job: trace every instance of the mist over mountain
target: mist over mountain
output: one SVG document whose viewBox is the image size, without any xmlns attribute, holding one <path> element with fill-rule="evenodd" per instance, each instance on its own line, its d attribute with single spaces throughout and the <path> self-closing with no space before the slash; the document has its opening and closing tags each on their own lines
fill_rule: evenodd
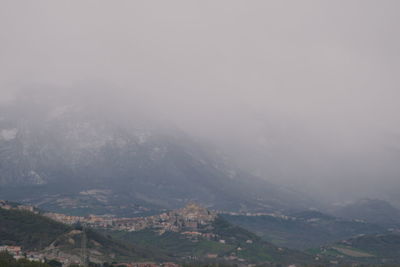
<svg viewBox="0 0 400 267">
<path fill-rule="evenodd" d="M 385 201 L 376 199 L 362 199 L 357 201 L 339 205 L 332 210 L 333 214 L 340 217 L 351 219 L 359 220 L 389 227 L 395 227 L 400 225 L 400 210 L 394 207 L 389 203 Z"/>
<path fill-rule="evenodd" d="M 228 0 L 110 1 L 99 0 L 67 1 L 40 0 L 28 1 L 1 0 L 0 5 L 0 195 L 1 220 L 8 223 L 6 228 L 0 224 L 0 250 L 11 250 L 18 254 L 24 243 L 46 241 L 50 250 L 58 243 L 60 248 L 51 253 L 66 266 L 69 261 L 60 254 L 63 249 L 74 250 L 73 256 L 86 265 L 85 246 L 90 245 L 114 265 L 142 266 L 131 262 L 114 262 L 113 254 L 142 260 L 154 258 L 176 260 L 197 264 L 199 259 L 219 266 L 225 262 L 244 266 L 251 263 L 264 266 L 313 264 L 324 265 L 399 264 L 400 233 L 400 72 L 400 2 L 395 0 L 303 1 Z M 60 223 L 66 234 L 45 235 L 47 226 L 36 231 L 25 210 L 36 211 L 35 207 Z M 204 214 L 215 214 L 213 223 L 204 224 Z M 189 207 L 190 212 L 178 215 L 183 206 Z M 1 262 L 12 256 L 2 253 Z M 97 235 L 97 226 L 107 236 Z M 13 202 L 17 202 L 15 214 L 11 209 Z M 35 225 L 45 221 L 37 217 Z M 109 236 L 122 240 L 115 243 Z M 38 254 L 45 252 L 40 244 Z"/>
<path fill-rule="evenodd" d="M 102 109 L 101 117 L 113 122 L 124 122 L 133 116 L 148 126 L 150 121 L 156 120 L 156 128 L 168 128 L 172 123 L 192 138 L 203 140 L 227 154 L 233 164 L 255 176 L 302 191 L 327 204 L 349 201 L 367 197 L 386 200 L 400 207 L 399 193 L 400 122 L 398 102 L 399 96 L 399 21 L 397 1 L 352 1 L 344 5 L 338 2 L 305 1 L 293 3 L 277 1 L 253 1 L 247 4 L 240 1 L 197 2 L 189 1 L 150 2 L 122 1 L 114 4 L 104 1 L 89 1 L 78 4 L 43 0 L 23 4 L 5 0 L 0 11 L 1 48 L 0 53 L 0 103 L 7 103 L 15 97 L 15 92 L 23 89 L 28 105 L 32 94 L 37 94 L 37 88 L 46 88 L 41 102 L 33 113 L 23 108 L 28 124 L 47 105 L 64 106 L 53 103 L 52 94 L 62 98 L 71 98 L 84 105 L 88 101 L 97 106 L 95 113 Z M 103 143 L 114 130 L 114 126 L 97 125 L 104 133 L 94 132 Z M 40 182 L 35 173 L 29 174 L 30 167 L 24 167 L 17 177 Z M 15 124 L 4 128 L 1 134 L 3 140 L 13 139 Z M 71 137 L 64 143 L 67 160 L 72 154 Z M 92 140 L 90 129 L 79 138 Z M 54 132 L 63 131 L 69 127 L 61 123 Z M 45 123 L 35 125 L 29 127 L 46 129 Z M 56 160 L 56 155 L 46 156 L 52 159 L 47 165 Z M 86 151 L 78 156 L 90 158 Z M 48 139 L 49 145 L 60 141 Z M 46 140 L 44 135 L 33 139 Z"/>
<path fill-rule="evenodd" d="M 213 146 L 204 144 L 165 122 L 159 124 L 149 119 L 137 118 L 135 114 L 130 118 L 118 118 L 116 112 L 107 108 L 105 102 L 100 110 L 95 101 L 86 100 L 85 105 L 78 101 L 51 96 L 39 91 L 28 98 L 24 95 L 2 108 L 0 127 L 2 138 L 0 142 L 1 159 L 0 170 L 0 198 L 22 201 L 57 210 L 65 209 L 71 213 L 88 206 L 88 212 L 112 212 L 119 206 L 130 206 L 132 210 L 124 210 L 125 214 L 138 209 L 162 209 L 179 207 L 189 202 L 197 202 L 213 208 L 237 211 L 275 211 L 307 209 L 317 204 L 308 196 L 280 185 L 276 185 L 240 169 L 233 164 Z"/>
</svg>

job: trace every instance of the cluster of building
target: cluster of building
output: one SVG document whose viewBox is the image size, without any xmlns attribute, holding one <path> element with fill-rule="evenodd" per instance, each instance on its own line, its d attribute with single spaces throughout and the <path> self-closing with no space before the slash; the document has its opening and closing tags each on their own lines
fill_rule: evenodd
<svg viewBox="0 0 400 267">
<path fill-rule="evenodd" d="M 148 262 L 133 262 L 131 263 L 122 263 L 114 264 L 115 267 L 180 267 L 181 265 L 171 262 L 160 263 Z"/>
<path fill-rule="evenodd" d="M 56 213 L 45 213 L 44 215 L 54 220 L 67 224 L 81 224 L 89 227 L 98 228 L 104 228 L 122 231 L 139 231 L 147 228 L 151 228 L 157 231 L 161 234 L 166 231 L 181 232 L 185 235 L 190 236 L 202 236 L 208 238 L 216 237 L 211 232 L 212 228 L 211 223 L 215 218 L 217 214 L 195 204 L 190 204 L 183 208 L 167 212 L 157 215 L 146 217 L 118 218 L 112 215 L 90 215 L 85 217 L 77 216 L 72 216 Z"/>
<path fill-rule="evenodd" d="M 190 204 L 183 208 L 167 212 L 157 215 L 145 217 L 119 218 L 113 215 L 101 215 L 75 216 L 49 212 L 41 214 L 56 221 L 70 225 L 79 224 L 86 227 L 99 228 L 122 231 L 139 231 L 145 229 L 150 229 L 161 234 L 170 231 L 180 233 L 186 238 L 196 242 L 202 239 L 215 240 L 222 244 L 227 243 L 214 233 L 213 223 L 216 218 L 218 213 L 207 209 L 196 204 Z M 39 261 L 43 262 L 45 258 L 50 259 L 55 259 L 63 264 L 64 267 L 74 263 L 78 264 L 81 259 L 77 256 L 68 255 L 58 252 L 53 255 L 49 251 L 35 252 L 30 252 L 22 251 L 21 247 L 11 246 L 0 246 L 0 251 L 8 251 L 17 259 L 22 257 L 33 261 Z M 114 267 L 180 267 L 175 263 L 132 262 L 128 263 L 120 263 L 114 264 Z M 0 208 L 7 209 L 26 210 L 37 213 L 39 211 L 32 206 L 11 204 L 5 201 L 0 201 Z M 245 261 L 237 256 L 235 252 L 230 255 L 223 258 L 227 260 L 241 263 Z M 207 254 L 205 258 L 212 259 L 220 258 L 218 254 Z M 197 256 L 189 256 L 188 260 L 198 260 Z M 247 216 L 261 216 L 258 214 L 247 214 Z M 248 240 L 245 242 L 251 244 L 253 240 Z M 237 250 L 243 250 L 239 246 Z"/>
<path fill-rule="evenodd" d="M 167 231 L 180 232 L 187 237 L 191 239 L 197 239 L 199 236 L 207 239 L 213 239 L 217 237 L 212 232 L 213 228 L 211 223 L 216 217 L 218 213 L 209 210 L 196 204 L 188 204 L 186 207 L 179 209 L 152 216 L 144 217 L 121 218 L 113 215 L 100 215 L 74 216 L 50 212 L 43 213 L 42 215 L 59 222 L 70 225 L 79 224 L 89 227 L 96 228 L 100 228 L 121 231 L 139 231 L 147 228 L 151 228 L 161 234 Z M 0 199 L 0 208 L 10 210 L 24 210 L 36 213 L 40 213 L 34 206 L 13 204 Z"/>
<path fill-rule="evenodd" d="M 0 208 L 8 210 L 23 210 L 32 212 L 37 213 L 38 213 L 38 211 L 34 206 L 28 205 L 21 205 L 13 204 L 7 201 L 1 200 L 0 201 Z"/>
<path fill-rule="evenodd" d="M 44 262 L 45 257 L 44 254 L 37 252 L 33 252 L 23 251 L 21 247 L 19 246 L 13 246 L 3 245 L 1 246 L 0 247 L 0 252 L 7 252 L 13 256 L 16 260 L 23 258 L 33 261 Z"/>
<path fill-rule="evenodd" d="M 56 221 L 71 225 L 78 224 L 88 227 L 124 231 L 139 231 L 145 229 L 150 229 L 161 234 L 168 231 L 177 232 L 181 234 L 185 237 L 195 242 L 200 238 L 218 240 L 218 238 L 213 232 L 213 222 L 217 216 L 217 213 L 209 210 L 196 204 L 190 204 L 183 208 L 167 212 L 157 215 L 145 217 L 119 218 L 113 215 L 101 215 L 73 216 L 57 213 L 48 212 L 40 214 Z M 51 255 L 47 252 L 34 252 L 22 251 L 21 247 L 17 246 L 0 246 L 0 251 L 7 251 L 13 255 L 16 259 L 25 258 L 34 261 L 39 261 L 43 262 L 45 258 L 50 259 L 55 259 L 62 262 L 65 267 L 75 262 L 79 263 L 79 258 L 71 258 L 71 255 Z M 36 213 L 40 211 L 33 206 L 15 204 L 0 200 L 0 208 L 8 210 L 24 210 Z M 150 262 L 146 263 L 121 263 L 117 266 L 134 267 L 178 267 L 179 265 L 175 263 L 155 263 Z M 222 243 L 226 243 L 223 239 L 218 241 Z"/>
<path fill-rule="evenodd" d="M 75 216 L 67 215 L 58 213 L 48 212 L 41 214 L 51 219 L 65 224 L 72 225 L 79 224 L 86 227 L 107 229 L 121 231 L 138 231 L 150 228 L 160 234 L 162 234 L 168 231 L 179 232 L 187 238 L 195 241 L 201 238 L 211 240 L 218 240 L 218 237 L 212 232 L 213 228 L 212 223 L 217 216 L 217 212 L 209 210 L 196 204 L 188 204 L 186 207 L 157 215 L 145 217 L 141 217 L 123 218 L 112 215 L 101 215 Z M 38 213 L 38 211 L 35 207 L 26 205 L 13 205 L 0 199 L 0 208 L 7 209 L 25 210 Z M 219 240 L 219 242 L 224 243 L 224 240 Z"/>
<path fill-rule="evenodd" d="M 0 246 L 0 252 L 4 252 L 5 251 L 9 253 L 15 257 L 18 258 L 16 257 L 22 256 L 22 250 L 20 246 L 12 246 L 2 245 L 4 246 Z"/>
<path fill-rule="evenodd" d="M 59 222 L 70 225 L 79 224 L 90 227 L 97 228 L 104 228 L 122 231 L 138 231 L 148 228 L 152 228 L 162 233 L 166 231 L 181 232 L 186 235 L 204 235 L 207 237 L 212 237 L 212 234 L 206 234 L 207 230 L 212 230 L 211 223 L 218 214 L 196 204 L 190 204 L 185 207 L 180 209 L 167 212 L 157 215 L 145 217 L 119 218 L 113 215 L 100 215 L 74 216 L 50 212 L 43 213 L 44 216 Z M 40 212 L 33 206 L 12 204 L 4 200 L 0 200 L 0 208 L 11 210 L 24 210 L 36 213 Z"/>
<path fill-rule="evenodd" d="M 284 219 L 287 220 L 296 218 L 288 216 L 278 213 L 274 213 L 258 212 L 253 213 L 249 212 L 232 212 L 222 211 L 218 211 L 218 213 L 223 214 L 225 214 L 233 216 L 243 216 L 252 217 L 263 216 L 267 216 Z"/>
</svg>

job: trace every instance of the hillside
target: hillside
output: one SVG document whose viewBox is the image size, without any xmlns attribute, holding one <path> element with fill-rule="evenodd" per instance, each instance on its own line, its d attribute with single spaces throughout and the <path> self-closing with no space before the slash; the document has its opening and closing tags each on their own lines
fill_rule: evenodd
<svg viewBox="0 0 400 267">
<path fill-rule="evenodd" d="M 339 262 L 344 264 L 359 263 L 377 265 L 400 265 L 400 233 L 389 233 L 387 234 L 365 235 L 341 241 L 331 245 L 323 247 L 313 252 L 315 253 Z"/>
<path fill-rule="evenodd" d="M 27 250 L 40 250 L 50 245 L 55 239 L 71 230 L 68 226 L 51 220 L 37 214 L 28 211 L 8 210 L 0 208 L 0 239 L 3 245 L 18 245 Z"/>
<path fill-rule="evenodd" d="M 128 244 L 116 240 L 108 236 L 105 236 L 91 229 L 74 229 L 65 234 L 60 236 L 51 244 L 42 251 L 49 256 L 59 257 L 61 255 L 69 260 L 74 259 L 77 261 L 81 260 L 83 241 L 86 245 L 87 260 L 91 262 L 100 263 L 106 262 L 143 261 L 164 261 L 169 259 L 167 256 L 156 250 L 151 251 L 145 248 L 140 247 L 135 244 Z M 83 237 L 85 241 L 82 240 Z"/>
<path fill-rule="evenodd" d="M 155 253 L 139 247 L 135 245 L 128 245 L 117 241 L 109 237 L 104 236 L 91 229 L 74 228 L 54 221 L 40 215 L 28 211 L 12 210 L 8 210 L 0 208 L 0 245 L 8 245 L 21 246 L 23 251 L 28 251 L 49 258 L 62 258 L 77 262 L 81 261 L 82 239 L 84 236 L 87 249 L 87 256 L 90 261 L 102 263 L 106 261 L 139 260 L 160 260 L 169 258 L 160 253 Z"/>
<path fill-rule="evenodd" d="M 68 226 L 37 214 L 27 211 L 18 210 L 20 206 L 11 207 L 5 203 L 0 210 L 0 245 L 13 245 L 22 246 L 23 251 L 36 254 L 49 259 L 55 259 L 65 262 L 82 262 L 83 246 L 88 261 L 99 263 L 108 262 L 157 261 L 192 262 L 224 262 L 233 264 L 252 263 L 264 264 L 279 263 L 314 263 L 313 257 L 302 252 L 276 246 L 263 240 L 256 235 L 242 228 L 231 224 L 216 213 L 195 204 L 189 204 L 184 208 L 144 218 L 116 218 L 112 224 L 100 227 L 101 223 L 97 227 L 85 221 L 80 225 Z"/>
<path fill-rule="evenodd" d="M 168 232 L 161 234 L 149 229 L 133 232 L 106 232 L 109 234 L 126 242 L 133 243 L 152 249 L 160 250 L 164 253 L 182 261 L 209 261 L 213 262 L 218 261 L 225 261 L 233 263 L 298 263 L 314 263 L 313 257 L 304 253 L 284 248 L 280 248 L 262 240 L 257 236 L 247 231 L 242 228 L 233 226 L 219 216 L 213 224 L 215 228 L 213 233 L 217 237 L 210 239 L 199 237 L 193 237 L 189 238 L 182 233 L 172 232 Z"/>
<path fill-rule="evenodd" d="M 381 233 L 386 231 L 385 228 L 372 224 L 351 220 L 341 219 L 326 215 L 316 211 L 304 211 L 306 212 L 296 213 L 289 216 L 284 216 L 262 215 L 258 216 L 232 215 L 224 214 L 223 217 L 231 223 L 242 227 L 257 234 L 265 240 L 273 243 L 277 245 L 289 247 L 295 249 L 305 249 L 320 246 L 361 234 Z"/>
<path fill-rule="evenodd" d="M 16 260 L 12 255 L 8 253 L 3 251 L 4 252 L 0 252 L 0 266 L 3 267 L 51 267 L 51 266 L 45 263 L 38 262 L 34 261 L 30 261 L 25 259 L 20 259 Z"/>
<path fill-rule="evenodd" d="M 237 264 L 244 263 L 313 263 L 314 259 L 310 255 L 286 248 L 276 246 L 268 242 L 264 241 L 256 235 L 240 227 L 233 225 L 217 214 L 195 205 L 189 205 L 186 208 L 170 212 L 153 217 L 143 219 L 147 222 L 146 226 L 139 229 L 132 225 L 130 230 L 103 230 L 108 234 L 118 239 L 152 249 L 162 251 L 163 253 L 175 258 L 179 261 L 225 261 Z"/>
<path fill-rule="evenodd" d="M 337 206 L 333 211 L 333 214 L 344 218 L 361 220 L 372 223 L 379 224 L 386 227 L 393 227 L 400 226 L 400 210 L 391 205 L 389 202 L 383 200 L 373 199 L 364 199 L 341 206 Z"/>
</svg>

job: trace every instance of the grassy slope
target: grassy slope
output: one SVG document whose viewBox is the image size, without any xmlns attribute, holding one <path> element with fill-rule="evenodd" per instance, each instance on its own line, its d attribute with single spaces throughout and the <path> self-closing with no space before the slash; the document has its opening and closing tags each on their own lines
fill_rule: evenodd
<svg viewBox="0 0 400 267">
<path fill-rule="evenodd" d="M 199 259 L 205 258 L 207 254 L 218 254 L 220 257 L 233 255 L 233 254 L 250 262 L 255 262 L 259 263 L 264 262 L 305 263 L 313 262 L 312 257 L 304 253 L 283 248 L 279 248 L 263 240 L 254 234 L 240 227 L 231 224 L 220 216 L 214 222 L 214 228 L 213 232 L 218 235 L 218 239 L 210 240 L 199 239 L 195 242 L 189 240 L 179 233 L 169 232 L 160 235 L 151 230 L 144 230 L 136 232 L 109 232 L 115 237 L 122 240 L 152 249 L 161 251 L 170 256 L 179 259 L 190 256 L 195 256 Z M 219 242 L 220 239 L 225 240 L 225 245 Z M 253 243 L 245 242 L 249 240 Z"/>
<path fill-rule="evenodd" d="M 161 251 L 172 257 L 178 258 L 192 256 L 196 256 L 201 257 L 208 253 L 224 254 L 232 250 L 234 246 L 219 243 L 215 241 L 202 240 L 198 242 L 192 242 L 179 233 L 171 232 L 167 232 L 162 235 L 159 235 L 151 230 L 142 230 L 144 231 L 132 232 L 126 232 L 120 231 L 110 233 L 116 238 L 148 248 L 152 250 Z"/>
<path fill-rule="evenodd" d="M 88 254 L 104 261 L 149 261 L 151 260 L 160 261 L 170 260 L 166 255 L 160 252 L 151 251 L 136 244 L 128 244 L 115 239 L 110 236 L 105 236 L 91 229 L 87 229 L 85 230 L 87 241 L 86 240 Z M 57 238 L 53 245 L 63 251 L 66 251 L 76 255 L 80 255 L 83 234 L 80 230 L 79 233 L 72 235 L 69 233 L 61 236 Z M 98 254 L 99 251 L 102 255 Z"/>
<path fill-rule="evenodd" d="M 288 263 L 313 263 L 313 258 L 306 254 L 295 250 L 284 248 L 280 248 L 270 243 L 263 240 L 253 233 L 241 227 L 232 224 L 222 217 L 218 217 L 214 224 L 215 232 L 223 238 L 228 240 L 234 244 L 241 247 L 243 250 L 238 253 L 239 256 L 256 261 L 268 261 Z M 251 244 L 246 243 L 247 240 L 252 240 Z"/>
</svg>

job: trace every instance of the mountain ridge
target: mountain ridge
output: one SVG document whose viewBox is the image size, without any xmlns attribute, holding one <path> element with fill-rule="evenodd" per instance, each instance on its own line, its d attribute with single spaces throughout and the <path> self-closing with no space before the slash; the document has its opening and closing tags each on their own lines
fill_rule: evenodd
<svg viewBox="0 0 400 267">
<path fill-rule="evenodd" d="M 302 194 L 268 182 L 252 175 L 230 164 L 225 158 L 215 151 L 200 144 L 184 133 L 172 127 L 152 125 L 151 122 L 121 120 L 112 120 L 113 116 L 94 109 L 71 105 L 66 108 L 58 103 L 52 105 L 42 106 L 40 101 L 33 102 L 22 107 L 17 104 L 3 107 L 0 123 L 0 185 L 0 197 L 38 205 L 44 208 L 68 212 L 61 207 L 66 203 L 58 204 L 57 199 L 69 198 L 71 203 L 80 202 L 69 209 L 74 212 L 84 212 L 85 206 L 97 206 L 100 212 L 106 212 L 122 205 L 132 205 L 131 212 L 136 212 L 138 207 L 145 207 L 156 210 L 178 208 L 192 201 L 217 209 L 236 210 L 300 210 L 316 204 L 311 199 Z M 89 190 L 102 190 L 111 192 L 98 198 L 83 197 L 81 193 Z"/>
</svg>

